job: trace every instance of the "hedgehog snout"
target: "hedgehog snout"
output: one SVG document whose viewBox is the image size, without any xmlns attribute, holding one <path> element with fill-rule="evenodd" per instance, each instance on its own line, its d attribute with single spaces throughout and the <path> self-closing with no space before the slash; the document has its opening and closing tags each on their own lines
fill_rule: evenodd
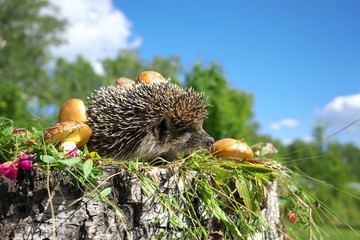
<svg viewBox="0 0 360 240">
<path fill-rule="evenodd" d="M 199 137 L 201 147 L 211 147 L 215 142 L 214 138 L 209 135 L 203 130 L 202 130 Z"/>
</svg>

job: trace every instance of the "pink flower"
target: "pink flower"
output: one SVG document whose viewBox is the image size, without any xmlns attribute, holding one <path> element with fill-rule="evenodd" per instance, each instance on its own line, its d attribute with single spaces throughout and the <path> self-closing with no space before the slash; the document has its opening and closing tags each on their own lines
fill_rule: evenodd
<svg viewBox="0 0 360 240">
<path fill-rule="evenodd" d="M 12 133 L 13 134 L 18 134 L 19 132 L 20 135 L 24 135 L 26 133 L 26 129 L 18 129 L 18 130 L 15 128 Z"/>
<path fill-rule="evenodd" d="M 26 160 L 30 160 L 31 161 L 35 160 L 36 156 L 36 154 L 32 155 L 23 155 L 17 158 L 16 160 L 21 161 Z"/>
<path fill-rule="evenodd" d="M 0 174 L 2 174 L 11 180 L 15 180 L 19 169 L 22 168 L 26 170 L 32 170 L 33 166 L 31 162 L 31 161 L 35 159 L 36 155 L 36 154 L 32 155 L 24 155 L 19 157 L 13 161 L 13 163 L 6 162 L 2 164 L 0 164 Z"/>
<path fill-rule="evenodd" d="M 22 160 L 24 161 L 20 161 L 18 164 L 18 168 L 22 168 L 26 170 L 32 170 L 33 166 L 31 162 L 29 161 L 31 160 Z"/>
<path fill-rule="evenodd" d="M 11 180 L 15 180 L 17 176 L 18 169 L 15 168 L 14 165 L 7 162 L 0 165 L 0 173 L 2 174 Z"/>
<path fill-rule="evenodd" d="M 25 155 L 21 156 L 14 160 L 13 165 L 14 163 L 15 168 L 20 169 L 18 168 L 22 168 L 26 170 L 32 170 L 33 167 L 31 161 L 35 160 L 36 154 L 32 155 Z"/>
<path fill-rule="evenodd" d="M 80 152 L 78 148 L 76 146 L 74 149 L 66 153 L 65 155 L 70 158 L 77 157 L 77 156 L 79 153 Z"/>
</svg>

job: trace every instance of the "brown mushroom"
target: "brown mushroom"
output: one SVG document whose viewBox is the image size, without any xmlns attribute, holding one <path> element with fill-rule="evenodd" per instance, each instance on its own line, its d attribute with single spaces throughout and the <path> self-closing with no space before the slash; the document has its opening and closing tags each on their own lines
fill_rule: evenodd
<svg viewBox="0 0 360 240">
<path fill-rule="evenodd" d="M 239 140 L 228 138 L 227 138 L 220 140 L 216 141 L 212 147 L 210 149 L 210 154 L 213 154 L 213 156 L 220 158 L 237 162 L 241 162 L 247 160 L 251 160 L 253 157 L 253 152 L 251 148 L 246 143 Z"/>
<path fill-rule="evenodd" d="M 76 121 L 82 123 L 86 123 L 87 120 L 86 109 L 85 103 L 80 99 L 76 98 L 73 98 L 64 103 L 59 113 L 58 122 L 72 121 Z"/>
<path fill-rule="evenodd" d="M 152 84 L 156 82 L 164 82 L 166 81 L 164 77 L 159 73 L 154 71 L 145 71 L 141 73 L 137 76 L 136 83 L 139 83 Z"/>
<path fill-rule="evenodd" d="M 118 79 L 117 78 L 116 82 L 119 86 L 124 88 L 128 87 L 132 87 L 135 83 L 134 81 L 128 78 L 122 77 Z"/>
<path fill-rule="evenodd" d="M 61 147 L 67 142 L 71 142 L 69 141 L 75 142 L 75 143 L 78 148 L 81 147 L 86 144 L 89 140 L 92 134 L 92 132 L 89 126 L 85 124 L 77 122 L 78 121 L 66 121 L 57 124 L 50 128 L 49 128 L 45 134 L 45 143 L 51 143 L 60 142 L 60 147 Z"/>
</svg>

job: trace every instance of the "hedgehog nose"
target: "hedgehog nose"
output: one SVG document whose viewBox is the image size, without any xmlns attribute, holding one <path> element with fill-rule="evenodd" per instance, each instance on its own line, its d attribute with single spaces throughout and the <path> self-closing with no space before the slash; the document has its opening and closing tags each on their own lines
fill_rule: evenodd
<svg viewBox="0 0 360 240">
<path fill-rule="evenodd" d="M 207 144 L 209 147 L 213 145 L 215 141 L 214 138 L 210 137 L 208 137 Z"/>
</svg>

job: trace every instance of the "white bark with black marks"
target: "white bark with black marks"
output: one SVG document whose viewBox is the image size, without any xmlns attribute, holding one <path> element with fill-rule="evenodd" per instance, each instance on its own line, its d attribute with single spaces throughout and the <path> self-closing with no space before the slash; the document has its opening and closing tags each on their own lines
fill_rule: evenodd
<svg viewBox="0 0 360 240">
<path fill-rule="evenodd" d="M 102 184 L 100 190 L 112 186 L 112 193 L 107 196 L 110 202 L 119 207 L 123 211 L 118 211 L 108 204 L 97 200 L 90 193 L 85 197 L 78 187 L 62 180 L 58 173 L 54 171 L 50 172 L 50 188 L 55 218 L 52 219 L 51 208 L 47 192 L 46 177 L 47 172 L 40 169 L 35 169 L 31 171 L 20 171 L 17 180 L 13 181 L 9 180 L 3 176 L 0 176 L 0 233 L 1 239 L 53 239 L 53 219 L 55 224 L 56 239 L 97 239 L 101 240 L 108 239 L 129 239 L 144 240 L 155 239 L 155 235 L 165 231 L 170 231 L 167 235 L 161 239 L 171 239 L 177 237 L 181 239 L 185 233 L 179 229 L 172 229 L 168 223 L 171 213 L 165 210 L 160 200 L 153 195 L 148 197 L 142 190 L 140 182 L 135 176 L 113 167 L 104 171 L 108 177 L 122 171 Z M 160 191 L 170 194 L 183 194 L 185 185 L 169 169 L 159 168 L 154 168 L 148 174 L 149 178 L 158 181 Z M 268 186 L 269 194 L 266 200 L 267 207 L 261 211 L 272 226 L 279 226 L 279 211 L 275 184 Z M 264 229 L 264 233 L 259 233 L 256 239 L 281 239 L 273 227 L 272 230 Z M 191 226 L 191 222 L 185 215 L 174 212 L 185 225 Z M 221 233 L 214 232 L 208 239 L 221 239 Z M 194 206 L 198 212 L 202 211 L 203 207 L 194 201 Z M 211 222 L 211 216 L 204 214 L 204 221 Z M 187 182 L 191 185 L 195 181 L 189 177 Z M 192 239 L 186 235 L 185 239 Z M 152 224 L 160 218 L 159 222 Z M 79 200 L 70 206 L 75 200 Z M 64 175 L 70 178 L 69 174 Z"/>
</svg>

